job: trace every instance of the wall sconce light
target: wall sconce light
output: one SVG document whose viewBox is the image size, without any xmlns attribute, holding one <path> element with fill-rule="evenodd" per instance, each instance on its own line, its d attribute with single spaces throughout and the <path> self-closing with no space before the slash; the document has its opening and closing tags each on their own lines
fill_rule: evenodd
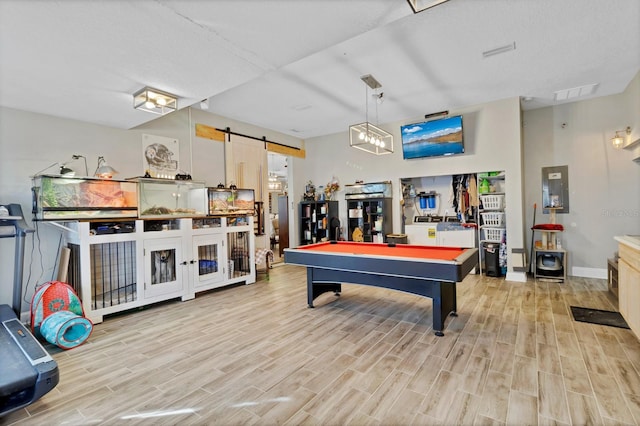
<svg viewBox="0 0 640 426">
<path fill-rule="evenodd" d="M 134 101 L 133 108 L 161 115 L 163 115 L 177 110 L 177 97 L 169 93 L 148 87 L 145 87 L 133 95 Z"/>
<path fill-rule="evenodd" d="M 105 179 L 112 179 L 113 175 L 119 173 L 115 169 L 108 165 L 106 161 L 103 156 L 98 156 L 98 164 L 96 170 L 94 174 L 97 177 Z"/>
<path fill-rule="evenodd" d="M 360 78 L 366 84 L 365 93 L 365 122 L 353 125 L 349 127 L 350 146 L 376 155 L 380 155 L 393 153 L 393 135 L 378 127 L 368 122 L 368 104 L 369 100 L 368 93 L 368 87 L 375 90 L 382 87 L 380 83 L 371 75 L 365 75 Z M 377 118 L 377 106 L 382 99 L 382 94 L 373 96 L 376 98 L 376 120 Z"/>
<path fill-rule="evenodd" d="M 616 130 L 615 135 L 611 140 L 613 146 L 618 149 L 622 147 L 625 143 L 625 137 L 624 135 L 620 135 L 620 133 L 625 132 L 628 137 L 631 133 L 631 127 L 627 125 L 626 129 L 617 131 Z"/>
</svg>

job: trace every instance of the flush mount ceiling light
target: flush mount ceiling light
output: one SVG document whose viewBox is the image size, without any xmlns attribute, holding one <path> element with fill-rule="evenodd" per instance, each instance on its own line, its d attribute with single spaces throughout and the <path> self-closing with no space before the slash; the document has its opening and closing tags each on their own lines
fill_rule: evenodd
<svg viewBox="0 0 640 426">
<path fill-rule="evenodd" d="M 134 108 L 161 115 L 163 115 L 177 110 L 177 97 L 169 93 L 148 87 L 145 87 L 133 95 L 134 101 Z"/>
<path fill-rule="evenodd" d="M 417 13 L 422 11 L 433 7 L 446 2 L 449 0 L 407 0 L 414 13 Z"/>
<path fill-rule="evenodd" d="M 617 131 L 616 130 L 615 135 L 611 140 L 613 146 L 618 149 L 622 147 L 625 143 L 625 136 L 619 134 L 623 132 L 628 136 L 631 134 L 631 127 L 627 125 L 626 129 Z"/>
<path fill-rule="evenodd" d="M 371 75 L 365 75 L 360 78 L 365 84 L 365 122 L 353 125 L 349 127 L 350 146 L 376 155 L 393 154 L 393 136 L 384 130 L 368 122 L 368 107 L 369 99 L 368 88 L 376 90 L 382 87 L 380 83 Z M 381 99 L 382 95 L 375 94 L 374 98 Z M 376 122 L 377 120 L 377 106 L 380 102 L 376 102 Z"/>
</svg>

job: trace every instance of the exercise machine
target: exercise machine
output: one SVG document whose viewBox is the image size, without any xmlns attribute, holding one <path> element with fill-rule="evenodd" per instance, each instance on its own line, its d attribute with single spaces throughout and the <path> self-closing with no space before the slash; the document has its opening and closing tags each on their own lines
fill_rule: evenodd
<svg viewBox="0 0 640 426">
<path fill-rule="evenodd" d="M 24 324 L 20 321 L 25 240 L 26 235 L 35 231 L 26 225 L 20 204 L 0 205 L 0 238 L 15 238 L 15 244 L 13 294 L 12 300 L 13 308 L 6 304 L 0 304 L 0 416 L 4 415 L 29 405 L 53 389 L 59 383 L 59 373 L 57 364 Z"/>
</svg>

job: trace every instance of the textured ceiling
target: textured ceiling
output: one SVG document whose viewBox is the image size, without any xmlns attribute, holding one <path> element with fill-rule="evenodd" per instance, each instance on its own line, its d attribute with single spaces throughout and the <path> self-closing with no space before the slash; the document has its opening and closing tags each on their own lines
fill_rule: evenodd
<svg viewBox="0 0 640 426">
<path fill-rule="evenodd" d="M 180 108 L 200 105 L 200 100 L 209 99 L 209 112 L 303 138 L 339 132 L 365 119 L 365 101 L 369 108 L 369 121 L 382 123 L 417 118 L 425 114 L 516 96 L 533 98 L 522 105 L 526 109 L 555 104 L 554 91 L 598 83 L 593 97 L 620 93 L 640 69 L 640 0 L 454 0 L 414 15 L 406 0 L 204 0 L 68 1 L 0 0 L 0 105 L 120 128 L 132 128 L 158 117 L 132 108 L 132 94 L 146 85 L 178 95 Z M 381 83 L 385 101 L 377 107 L 359 77 L 371 73 Z M 482 52 L 515 42 L 516 50 L 485 58 Z"/>
</svg>

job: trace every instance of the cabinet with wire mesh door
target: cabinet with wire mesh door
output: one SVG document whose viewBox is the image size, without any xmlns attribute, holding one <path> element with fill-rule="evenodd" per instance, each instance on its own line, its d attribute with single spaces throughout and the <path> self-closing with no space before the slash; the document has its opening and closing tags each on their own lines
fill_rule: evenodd
<svg viewBox="0 0 640 426">
<path fill-rule="evenodd" d="M 194 263 L 192 274 L 192 279 L 194 290 L 197 291 L 207 290 L 221 286 L 225 284 L 225 276 L 224 272 L 225 268 L 226 256 L 224 252 L 224 241 L 225 237 L 220 228 L 205 228 L 192 231 L 199 234 L 192 236 L 192 255 Z M 223 218 L 213 218 L 209 220 L 217 220 L 219 221 Z"/>
<path fill-rule="evenodd" d="M 102 314 L 94 314 L 98 312 L 106 314 L 137 306 L 144 297 L 141 290 L 143 279 L 139 265 L 140 242 L 136 231 L 141 224 L 140 220 L 109 222 L 67 222 L 67 247 L 69 251 L 66 280 L 78 293 L 82 301 L 85 314 L 94 322 L 102 321 Z"/>
<path fill-rule="evenodd" d="M 253 262 L 255 255 L 253 251 L 253 216 L 240 216 L 238 217 L 226 217 L 227 237 L 226 241 L 227 247 L 227 283 L 245 281 L 250 277 L 254 278 L 250 281 L 255 283 L 255 266 Z"/>
<path fill-rule="evenodd" d="M 94 323 L 102 322 L 104 316 L 169 299 L 179 298 L 186 300 L 194 298 L 197 292 L 242 282 L 250 284 L 255 282 L 253 216 L 143 220 L 71 221 L 59 224 L 65 231 L 66 246 L 69 250 L 68 265 L 61 266 L 67 268 L 67 281 L 78 293 L 82 301 L 85 314 Z"/>
</svg>

